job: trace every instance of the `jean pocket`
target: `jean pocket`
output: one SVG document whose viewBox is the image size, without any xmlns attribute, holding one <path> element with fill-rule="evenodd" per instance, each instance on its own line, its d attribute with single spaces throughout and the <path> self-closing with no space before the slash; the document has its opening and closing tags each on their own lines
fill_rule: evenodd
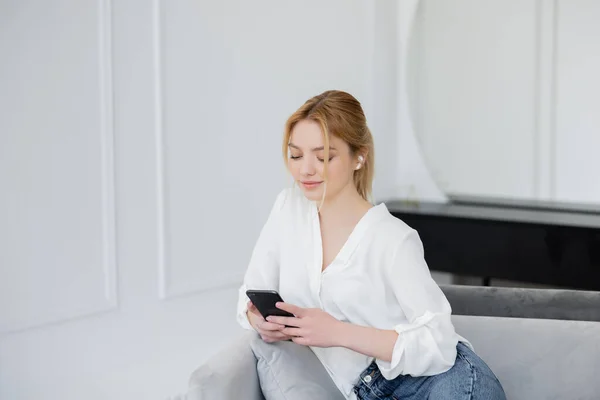
<svg viewBox="0 0 600 400">
<path fill-rule="evenodd" d="M 381 375 L 378 380 L 374 382 L 373 389 L 379 396 L 386 399 L 393 398 L 393 394 L 396 390 L 401 384 L 405 377 L 401 375 L 391 380 L 387 380 Z"/>
</svg>

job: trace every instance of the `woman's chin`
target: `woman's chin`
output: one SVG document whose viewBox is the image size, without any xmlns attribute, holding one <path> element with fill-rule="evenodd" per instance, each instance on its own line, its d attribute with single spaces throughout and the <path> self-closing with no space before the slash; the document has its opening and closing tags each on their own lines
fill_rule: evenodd
<svg viewBox="0 0 600 400">
<path fill-rule="evenodd" d="M 303 193 L 308 200 L 315 201 L 321 201 L 322 199 L 323 194 L 322 190 L 315 190 L 307 189 L 303 187 L 301 187 Z"/>
</svg>

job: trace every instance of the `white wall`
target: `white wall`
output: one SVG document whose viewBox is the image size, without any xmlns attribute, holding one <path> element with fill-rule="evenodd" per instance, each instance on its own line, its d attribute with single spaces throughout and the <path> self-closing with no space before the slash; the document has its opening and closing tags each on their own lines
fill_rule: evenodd
<svg viewBox="0 0 600 400">
<path fill-rule="evenodd" d="M 386 62 L 394 45 L 394 20 L 387 12 L 394 4 L 341 0 L 325 2 L 235 1 L 83 1 L 0 1 L 0 87 L 0 181 L 4 194 L 0 203 L 0 399 L 162 399 L 185 390 L 190 372 L 239 333 L 233 317 L 237 289 L 255 240 L 276 193 L 292 181 L 284 172 L 279 150 L 284 119 L 307 98 L 331 87 L 350 91 L 363 102 L 378 147 L 376 197 L 387 197 L 395 188 L 395 153 L 385 144 L 395 141 L 394 92 L 386 83 L 394 80 L 394 66 Z"/>
<path fill-rule="evenodd" d="M 592 0 L 513 0 L 495 1 L 459 0 L 450 2 L 442 0 L 421 0 L 411 46 L 409 79 L 415 131 L 433 175 L 444 190 L 448 193 L 547 199 L 567 201 L 600 203 L 600 181 L 595 176 L 600 169 L 600 159 L 594 155 L 600 144 L 600 118 L 598 112 L 600 85 L 600 47 L 597 39 L 600 35 L 600 2 Z"/>
</svg>

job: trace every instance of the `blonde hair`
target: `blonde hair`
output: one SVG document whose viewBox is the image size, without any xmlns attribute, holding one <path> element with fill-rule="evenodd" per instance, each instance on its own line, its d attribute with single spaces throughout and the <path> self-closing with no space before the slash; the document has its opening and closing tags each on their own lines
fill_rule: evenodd
<svg viewBox="0 0 600 400">
<path fill-rule="evenodd" d="M 366 123 L 366 118 L 361 105 L 357 99 L 348 93 L 342 91 L 330 90 L 309 99 L 295 112 L 286 121 L 283 142 L 283 156 L 287 166 L 289 154 L 289 144 L 292 130 L 300 120 L 310 120 L 319 124 L 324 135 L 324 167 L 323 178 L 327 183 L 327 171 L 329 155 L 329 138 L 331 134 L 336 136 L 348 144 L 352 155 L 359 153 L 364 155 L 364 160 L 360 169 L 354 171 L 353 182 L 359 194 L 367 201 L 372 202 L 372 185 L 374 174 L 374 147 L 372 135 Z"/>
</svg>

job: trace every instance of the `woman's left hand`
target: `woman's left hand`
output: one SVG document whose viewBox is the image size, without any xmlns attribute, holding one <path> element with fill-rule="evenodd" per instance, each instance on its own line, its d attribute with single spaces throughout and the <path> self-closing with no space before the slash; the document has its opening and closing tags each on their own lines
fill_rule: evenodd
<svg viewBox="0 0 600 400">
<path fill-rule="evenodd" d="M 268 316 L 267 321 L 288 326 L 281 329 L 281 332 L 292 337 L 292 341 L 298 344 L 309 346 L 322 347 L 327 347 L 340 346 L 341 341 L 344 329 L 344 323 L 338 320 L 323 310 L 316 308 L 303 308 L 286 303 L 279 302 L 275 305 L 280 309 L 292 313 L 295 317 Z"/>
</svg>

